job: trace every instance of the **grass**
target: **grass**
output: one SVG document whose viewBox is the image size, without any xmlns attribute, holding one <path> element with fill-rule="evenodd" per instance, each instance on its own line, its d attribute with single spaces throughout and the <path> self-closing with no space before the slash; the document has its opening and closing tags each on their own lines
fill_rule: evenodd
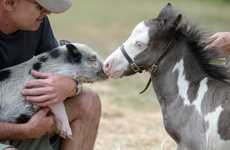
<svg viewBox="0 0 230 150">
<path fill-rule="evenodd" d="M 95 147 L 96 150 L 157 150 L 166 149 L 168 150 L 175 149 L 175 145 L 164 130 L 161 117 L 160 108 L 152 88 L 142 95 L 137 94 L 142 90 L 147 82 L 148 74 L 144 74 L 116 80 L 111 80 L 107 82 L 97 83 L 89 86 L 98 92 L 102 100 L 102 105 L 103 109 L 102 118 L 99 130 L 99 135 Z M 141 21 L 150 18 L 156 17 L 160 10 L 168 1 L 164 0 L 89 0 L 73 1 L 73 7 L 66 13 L 58 15 L 53 15 L 50 17 L 53 28 L 57 38 L 62 39 L 68 39 L 77 42 L 85 43 L 96 49 L 101 56 L 105 58 L 126 39 L 136 24 Z M 230 31 L 230 4 L 212 0 L 171 0 L 170 2 L 178 8 L 186 18 L 206 31 L 214 32 L 221 31 Z"/>
</svg>

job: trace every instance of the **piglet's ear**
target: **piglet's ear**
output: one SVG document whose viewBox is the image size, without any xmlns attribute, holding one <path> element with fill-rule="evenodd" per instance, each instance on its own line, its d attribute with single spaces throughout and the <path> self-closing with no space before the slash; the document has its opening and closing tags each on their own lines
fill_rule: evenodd
<svg viewBox="0 0 230 150">
<path fill-rule="evenodd" d="M 68 53 L 68 60 L 70 60 L 72 62 L 80 62 L 80 61 L 82 57 L 82 55 L 76 46 L 72 44 L 67 44 L 66 46 Z"/>
<path fill-rule="evenodd" d="M 79 51 L 77 47 L 75 45 L 71 44 L 67 44 L 66 46 L 68 51 L 76 54 L 80 52 Z"/>
<path fill-rule="evenodd" d="M 67 44 L 66 46 L 68 51 L 73 57 L 77 57 L 77 55 L 81 55 L 80 51 L 78 49 L 75 45 L 71 44 Z"/>
<path fill-rule="evenodd" d="M 68 50 L 74 50 L 78 48 L 72 44 L 67 44 L 66 46 Z"/>
</svg>

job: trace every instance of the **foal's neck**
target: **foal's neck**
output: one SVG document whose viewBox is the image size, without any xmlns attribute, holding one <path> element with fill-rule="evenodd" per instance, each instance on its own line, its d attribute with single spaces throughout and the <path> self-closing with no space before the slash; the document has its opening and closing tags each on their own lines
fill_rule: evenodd
<svg viewBox="0 0 230 150">
<path fill-rule="evenodd" d="M 183 82 L 180 84 L 187 83 L 198 83 L 206 77 L 206 75 L 193 54 L 192 54 L 187 45 L 185 41 L 180 41 L 176 43 L 174 43 L 174 45 L 170 51 L 167 55 L 162 61 L 159 66 L 159 69 L 157 75 L 153 77 L 154 87 L 155 90 L 157 95 L 160 102 L 167 100 L 171 101 L 176 99 L 178 95 L 178 88 L 177 86 L 178 82 Z"/>
</svg>

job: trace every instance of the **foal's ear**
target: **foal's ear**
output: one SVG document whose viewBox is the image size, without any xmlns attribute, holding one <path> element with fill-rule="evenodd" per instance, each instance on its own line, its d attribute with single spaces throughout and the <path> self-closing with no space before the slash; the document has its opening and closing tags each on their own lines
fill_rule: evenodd
<svg viewBox="0 0 230 150">
<path fill-rule="evenodd" d="M 168 3 L 167 5 L 162 8 L 158 16 L 159 19 L 167 19 L 172 16 L 175 12 L 175 9 L 174 11 L 173 7 L 171 3 Z"/>
<path fill-rule="evenodd" d="M 180 23 L 182 19 L 182 14 L 178 14 L 176 18 L 173 23 L 173 27 L 176 28 L 177 28 L 177 27 Z"/>
<path fill-rule="evenodd" d="M 182 15 L 177 12 L 179 11 L 176 11 L 173 7 L 171 3 L 169 3 L 164 7 L 163 7 L 158 16 L 158 18 L 165 28 L 166 27 L 170 28 L 174 27 L 176 28 L 180 22 L 182 18 Z"/>
</svg>

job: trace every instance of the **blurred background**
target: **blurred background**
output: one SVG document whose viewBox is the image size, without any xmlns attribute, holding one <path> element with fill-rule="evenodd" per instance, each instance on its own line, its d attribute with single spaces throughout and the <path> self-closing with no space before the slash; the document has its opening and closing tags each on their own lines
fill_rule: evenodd
<svg viewBox="0 0 230 150">
<path fill-rule="evenodd" d="M 63 14 L 50 16 L 52 26 L 55 34 L 58 39 L 66 39 L 75 42 L 85 43 L 95 49 L 100 54 L 103 60 L 126 39 L 137 23 L 143 20 L 156 17 L 163 6 L 170 2 L 181 11 L 185 18 L 205 31 L 211 32 L 224 31 L 230 31 L 230 0 L 175 0 L 171 1 L 159 0 L 73 0 L 73 7 L 67 12 Z M 130 77 L 93 84 L 88 86 L 99 93 L 102 101 L 102 117 L 98 133 L 98 136 L 94 150 L 176 150 L 173 140 L 167 134 L 164 129 L 159 105 L 152 87 L 148 89 L 148 91 L 141 95 L 138 94 L 145 86 L 149 77 L 148 72 Z"/>
</svg>

